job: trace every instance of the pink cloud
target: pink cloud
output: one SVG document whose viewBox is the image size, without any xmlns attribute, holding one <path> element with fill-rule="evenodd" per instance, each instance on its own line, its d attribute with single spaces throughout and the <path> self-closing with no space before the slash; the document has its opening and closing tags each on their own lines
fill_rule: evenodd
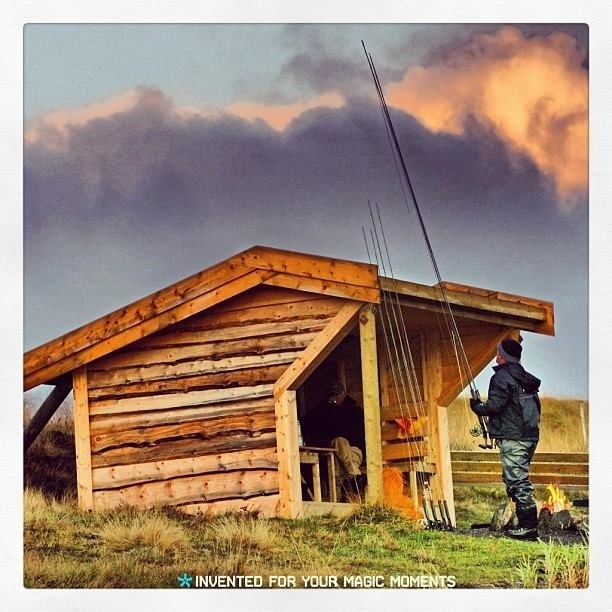
<svg viewBox="0 0 612 612">
<path fill-rule="evenodd" d="M 232 114 L 248 120 L 262 120 L 278 131 L 283 131 L 291 121 L 298 117 L 305 112 L 314 108 L 320 107 L 337 108 L 344 106 L 345 102 L 344 98 L 337 92 L 329 92 L 310 99 L 296 102 L 291 104 L 277 105 L 268 105 L 249 102 L 238 102 L 231 105 L 226 110 Z"/>
<path fill-rule="evenodd" d="M 553 181 L 564 209 L 571 210 L 579 199 L 575 196 L 586 191 L 588 184 L 588 73 L 582 66 L 585 54 L 577 49 L 575 40 L 565 33 L 554 33 L 547 37 L 525 38 L 516 27 L 503 27 L 494 34 L 478 35 L 467 45 L 446 56 L 444 60 L 427 67 L 416 66 L 409 68 L 401 82 L 389 88 L 389 102 L 418 118 L 420 122 L 433 132 L 463 133 L 466 119 L 471 115 L 491 126 L 512 152 L 528 155 L 545 175 Z"/>
</svg>

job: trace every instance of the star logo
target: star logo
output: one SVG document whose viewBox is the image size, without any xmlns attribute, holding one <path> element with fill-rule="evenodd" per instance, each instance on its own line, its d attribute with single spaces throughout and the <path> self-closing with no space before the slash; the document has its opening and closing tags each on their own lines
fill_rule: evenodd
<svg viewBox="0 0 612 612">
<path fill-rule="evenodd" d="M 183 574 L 178 577 L 179 586 L 182 588 L 187 587 L 185 588 L 189 588 L 191 587 L 191 583 L 193 579 L 190 575 L 185 572 L 183 572 Z"/>
</svg>

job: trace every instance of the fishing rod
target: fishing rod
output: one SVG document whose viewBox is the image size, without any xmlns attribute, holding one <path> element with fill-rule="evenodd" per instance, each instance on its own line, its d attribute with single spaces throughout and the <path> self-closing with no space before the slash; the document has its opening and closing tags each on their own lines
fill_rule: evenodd
<svg viewBox="0 0 612 612">
<path fill-rule="evenodd" d="M 394 157 L 401 167 L 401 174 L 409 190 L 422 234 L 424 238 L 430 259 L 438 284 L 437 286 L 440 292 L 443 315 L 451 337 L 455 345 L 457 355 L 461 357 L 468 379 L 468 383 L 472 398 L 481 401 L 479 392 L 476 386 L 453 312 L 445 290 L 444 285 L 429 236 L 426 228 L 416 196 L 389 111 L 378 75 L 371 55 L 362 39 L 362 44 L 374 82 L 388 135 L 390 140 Z M 487 426 L 486 418 L 478 416 L 479 424 L 484 440 L 483 448 L 493 448 Z"/>
<path fill-rule="evenodd" d="M 412 401 L 417 413 L 417 420 L 421 419 L 420 408 L 422 397 L 415 371 L 415 367 L 407 332 L 401 311 L 401 307 L 396 293 L 388 291 L 388 299 L 382 299 L 382 312 L 387 322 L 382 328 L 390 366 L 390 370 L 397 396 L 400 401 L 400 411 L 403 418 L 402 397 L 404 405 L 408 405 L 408 395 L 404 381 L 405 377 Z M 439 515 L 436 510 L 436 503 L 425 473 L 417 471 L 416 478 L 422 490 L 423 510 L 426 525 L 428 529 L 437 529 L 450 531 L 454 529 L 446 500 L 437 500 Z M 391 279 L 395 283 L 393 269 L 379 207 L 376 205 L 379 226 L 384 246 L 384 255 L 381 245 L 371 203 L 368 200 L 368 204 L 372 226 L 370 232 L 376 263 L 382 267 L 383 274 L 387 275 L 385 259 L 388 263 Z M 416 457 L 423 457 L 423 442 L 419 443 L 408 436 L 406 442 L 410 450 L 412 445 L 416 446 Z M 362 227 L 369 261 L 372 262 L 364 227 Z M 401 364 L 403 369 L 393 366 L 395 356 L 395 364 Z"/>
</svg>

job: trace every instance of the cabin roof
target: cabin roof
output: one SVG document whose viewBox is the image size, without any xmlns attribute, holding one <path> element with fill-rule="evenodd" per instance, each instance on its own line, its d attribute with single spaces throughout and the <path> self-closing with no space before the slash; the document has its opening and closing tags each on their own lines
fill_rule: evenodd
<svg viewBox="0 0 612 612">
<path fill-rule="evenodd" d="M 381 277 L 375 265 L 259 246 L 254 246 L 221 262 L 99 318 L 29 351 L 24 354 L 24 390 L 41 384 L 53 383 L 62 376 L 94 360 L 117 350 L 262 284 L 339 297 L 365 303 L 380 303 L 381 291 L 394 294 L 402 303 L 418 308 L 435 309 L 441 298 L 441 288 Z M 461 310 L 462 316 L 481 318 L 494 317 L 507 325 L 546 334 L 554 333 L 552 304 L 536 299 L 500 293 L 452 283 L 443 283 L 444 294 L 449 303 Z"/>
</svg>

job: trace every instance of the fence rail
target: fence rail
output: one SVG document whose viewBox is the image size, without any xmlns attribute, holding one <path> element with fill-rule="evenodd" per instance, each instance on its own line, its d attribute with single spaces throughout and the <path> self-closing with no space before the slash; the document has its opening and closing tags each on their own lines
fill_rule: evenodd
<svg viewBox="0 0 612 612">
<path fill-rule="evenodd" d="M 588 488 L 588 453 L 535 453 L 530 467 L 530 479 L 533 484 L 550 484 Z M 498 453 L 494 451 L 451 451 L 451 456 L 453 480 L 456 485 L 471 484 L 501 484 L 501 466 Z"/>
</svg>

